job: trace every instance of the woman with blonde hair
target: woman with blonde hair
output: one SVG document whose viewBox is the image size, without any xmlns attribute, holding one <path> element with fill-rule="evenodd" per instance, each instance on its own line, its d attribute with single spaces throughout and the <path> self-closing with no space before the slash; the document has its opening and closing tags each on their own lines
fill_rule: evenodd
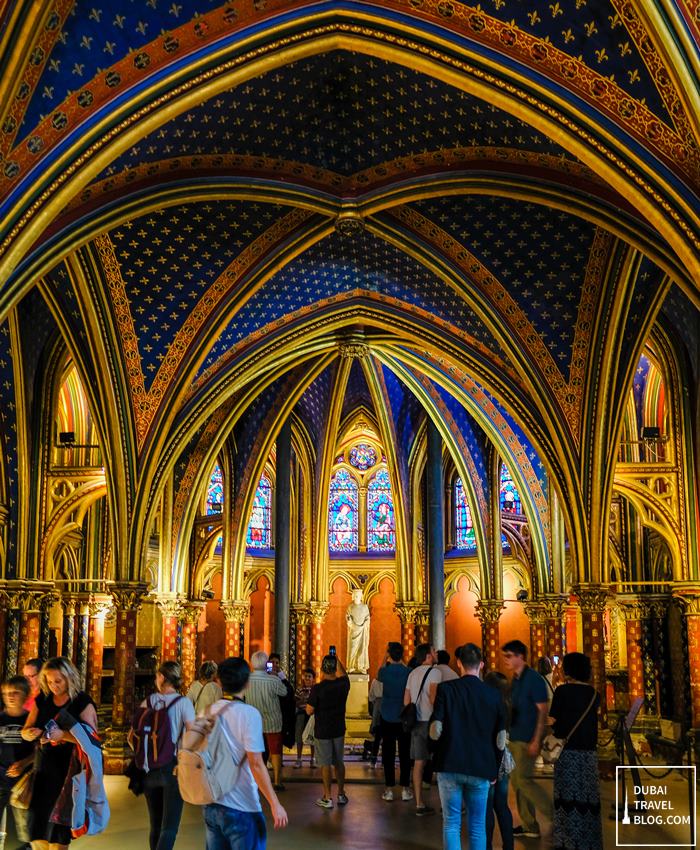
<svg viewBox="0 0 700 850">
<path fill-rule="evenodd" d="M 187 697 L 193 704 L 196 715 L 206 714 L 209 707 L 222 698 L 222 692 L 221 688 L 215 680 L 218 669 L 216 662 L 209 660 L 202 662 L 198 672 L 198 679 L 193 682 L 188 691 Z"/>
<path fill-rule="evenodd" d="M 93 729 L 97 730 L 97 715 L 95 706 L 88 694 L 81 690 L 80 675 L 68 658 L 56 657 L 45 662 L 41 670 L 39 680 L 41 690 L 25 723 L 21 736 L 28 741 L 37 741 L 40 748 L 40 756 L 37 760 L 32 797 L 30 806 L 31 842 L 33 850 L 61 850 L 68 847 L 72 838 L 71 827 L 51 822 L 51 816 L 65 783 L 75 744 L 73 736 L 60 728 L 56 720 L 60 713 L 67 712 L 77 721 L 83 722 Z"/>
</svg>

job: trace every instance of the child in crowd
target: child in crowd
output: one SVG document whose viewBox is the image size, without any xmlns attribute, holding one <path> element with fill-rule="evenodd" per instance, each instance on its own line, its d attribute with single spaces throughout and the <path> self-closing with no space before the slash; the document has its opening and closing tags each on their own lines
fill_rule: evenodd
<svg viewBox="0 0 700 850">
<path fill-rule="evenodd" d="M 23 707 L 30 694 L 29 684 L 25 676 L 15 676 L 4 682 L 2 686 L 3 709 L 0 715 L 0 850 L 5 846 L 7 818 L 7 809 L 12 808 L 17 835 L 21 842 L 28 842 L 30 838 L 28 827 L 28 811 L 10 806 L 10 797 L 12 789 L 18 778 L 31 763 L 34 756 L 34 743 L 22 740 L 21 733 L 29 712 Z"/>
<path fill-rule="evenodd" d="M 294 767 L 299 769 L 302 765 L 302 758 L 303 742 L 302 738 L 304 729 L 309 719 L 306 713 L 306 708 L 311 690 L 315 682 L 315 671 L 311 668 L 307 668 L 303 671 L 302 680 L 302 685 L 296 689 L 295 693 L 296 713 L 295 736 L 295 741 L 297 749 L 297 757 Z M 314 747 L 311 747 L 311 754 L 310 767 L 315 767 L 314 758 Z"/>
</svg>

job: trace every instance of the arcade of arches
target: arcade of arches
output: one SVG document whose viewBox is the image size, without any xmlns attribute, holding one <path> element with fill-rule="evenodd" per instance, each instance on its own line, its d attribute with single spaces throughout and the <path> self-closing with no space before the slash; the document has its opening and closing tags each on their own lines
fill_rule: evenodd
<svg viewBox="0 0 700 850">
<path fill-rule="evenodd" d="M 699 5 L 688 0 L 527 3 L 388 0 L 310 5 L 296 0 L 183 0 L 179 3 L 20 1 L 0 4 L 0 669 L 9 676 L 32 656 L 70 655 L 105 717 L 109 767 L 121 769 L 125 726 L 159 659 L 180 658 L 188 681 L 201 659 L 278 649 L 292 678 L 346 638 L 344 611 L 357 588 L 371 609 L 370 672 L 377 670 L 388 640 L 453 647 L 467 640 L 483 644 L 488 667 L 499 667 L 501 643 L 519 637 L 536 657 L 580 650 L 591 655 L 604 718 L 643 698 L 640 726 L 654 730 L 662 717 L 700 728 L 699 411 L 700 334 L 698 53 Z"/>
</svg>

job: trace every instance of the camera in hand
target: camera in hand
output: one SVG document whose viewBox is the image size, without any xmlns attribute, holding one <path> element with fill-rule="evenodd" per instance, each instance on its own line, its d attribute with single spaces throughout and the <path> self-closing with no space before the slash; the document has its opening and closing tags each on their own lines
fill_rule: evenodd
<svg viewBox="0 0 700 850">
<path fill-rule="evenodd" d="M 329 648 L 329 655 L 335 657 L 336 655 L 336 649 L 335 645 L 330 645 Z"/>
</svg>

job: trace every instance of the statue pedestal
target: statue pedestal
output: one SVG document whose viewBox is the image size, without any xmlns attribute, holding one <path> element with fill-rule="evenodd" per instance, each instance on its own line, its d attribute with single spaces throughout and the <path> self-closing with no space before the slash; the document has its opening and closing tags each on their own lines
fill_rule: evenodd
<svg viewBox="0 0 700 850">
<path fill-rule="evenodd" d="M 369 674 L 353 672 L 349 674 L 350 688 L 346 706 L 346 725 L 347 729 L 346 736 L 352 738 L 369 738 L 370 719 L 368 709 Z"/>
</svg>

